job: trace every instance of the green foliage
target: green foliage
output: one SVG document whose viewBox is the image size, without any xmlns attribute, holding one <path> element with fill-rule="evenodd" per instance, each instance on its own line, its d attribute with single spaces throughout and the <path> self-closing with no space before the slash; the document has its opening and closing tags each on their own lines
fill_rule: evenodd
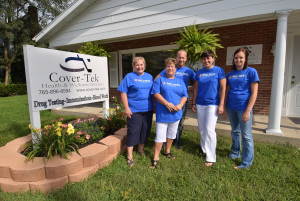
<svg viewBox="0 0 300 201">
<path fill-rule="evenodd" d="M 90 41 L 83 44 L 78 51 L 79 53 L 91 55 L 98 56 L 104 56 L 108 58 L 109 59 L 111 57 L 104 45 L 100 45 L 99 42 L 93 41 L 94 42 Z"/>
<path fill-rule="evenodd" d="M 32 129 L 30 124 L 29 127 L 35 137 L 34 146 L 28 146 L 26 150 L 25 148 L 26 160 L 24 161 L 28 162 L 38 156 L 46 158 L 50 160 L 53 156 L 58 155 L 64 158 L 68 158 L 67 154 L 70 153 L 71 155 L 73 151 L 78 153 L 79 148 L 76 142 L 75 134 L 75 130 L 72 124 L 64 124 L 60 121 L 64 120 L 60 117 L 59 121 L 53 120 L 51 125 L 45 125 L 43 129 L 33 128 Z"/>
<path fill-rule="evenodd" d="M 3 85 L 5 84 L 0 84 L 0 97 L 4 97 L 16 95 L 22 95 L 27 94 L 27 89 L 26 84 L 11 84 L 7 86 Z"/>
<path fill-rule="evenodd" d="M 29 45 L 29 44 L 33 45 L 37 44 L 31 39 L 41 30 L 41 27 L 43 27 L 52 20 L 72 2 L 75 0 L 60 0 L 56 1 L 44 0 L 0 0 L 0 38 L 4 41 L 0 45 L 0 68 L 4 68 L 6 72 L 5 79 L 5 84 L 9 86 L 9 79 L 13 62 L 18 60 L 23 51 L 22 46 L 26 44 Z M 37 9 L 37 13 L 33 12 Z"/>
<path fill-rule="evenodd" d="M 62 122 L 63 118 L 59 118 L 60 121 L 52 120 L 52 124 L 45 125 L 43 129 L 33 128 L 32 129 L 30 124 L 29 126 L 33 133 L 36 137 L 35 145 L 29 144 L 25 150 L 23 154 L 26 155 L 26 162 L 35 158 L 33 157 L 43 157 L 50 160 L 53 156 L 58 155 L 66 159 L 68 156 L 67 154 L 74 151 L 78 153 L 79 147 L 80 146 L 92 143 L 101 139 L 106 135 L 115 134 L 113 133 L 126 125 L 126 116 L 123 112 L 123 105 L 118 103 L 116 98 L 113 98 L 115 109 L 110 109 L 110 114 L 108 118 L 97 117 L 82 119 L 78 119 L 73 121 L 68 124 L 63 124 Z"/>
<path fill-rule="evenodd" d="M 114 106 L 114 107 L 112 110 L 110 107 L 109 111 L 109 115 L 108 118 L 99 119 L 98 123 L 100 127 L 104 132 L 104 133 L 108 135 L 113 133 L 126 125 L 127 120 L 126 115 L 124 112 L 124 107 L 122 103 L 118 103 L 116 96 L 112 98 Z"/>
<path fill-rule="evenodd" d="M 178 49 L 174 50 L 174 52 L 178 52 L 177 51 L 182 49 L 186 50 L 187 54 L 187 57 L 191 64 L 192 65 L 193 65 L 198 61 L 201 59 L 201 54 L 206 50 L 212 50 L 215 54 L 216 56 L 216 49 L 219 48 L 223 48 L 223 46 L 219 43 L 220 39 L 218 38 L 219 34 L 214 34 L 210 33 L 213 31 L 208 31 L 208 29 L 201 30 L 197 25 L 193 24 L 184 28 L 184 32 L 178 32 L 180 33 L 180 37 L 178 41 L 174 42 L 174 43 L 178 45 Z"/>
</svg>

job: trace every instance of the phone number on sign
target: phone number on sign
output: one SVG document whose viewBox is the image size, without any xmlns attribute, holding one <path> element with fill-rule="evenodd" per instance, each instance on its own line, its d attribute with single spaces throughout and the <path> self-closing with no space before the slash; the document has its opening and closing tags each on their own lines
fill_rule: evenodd
<svg viewBox="0 0 300 201">
<path fill-rule="evenodd" d="M 53 94 L 64 93 L 68 93 L 72 91 L 69 89 L 54 89 L 52 90 L 38 90 L 39 92 L 39 94 Z"/>
</svg>

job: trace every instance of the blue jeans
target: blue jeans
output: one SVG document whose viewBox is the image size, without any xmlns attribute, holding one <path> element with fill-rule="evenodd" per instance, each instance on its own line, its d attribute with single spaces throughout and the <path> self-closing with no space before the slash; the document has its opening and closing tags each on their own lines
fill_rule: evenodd
<svg viewBox="0 0 300 201">
<path fill-rule="evenodd" d="M 241 135 L 242 137 L 242 141 L 243 145 L 242 150 L 242 162 L 240 166 L 237 167 L 240 168 L 246 168 L 251 166 L 254 159 L 254 144 L 252 134 L 252 125 L 253 113 L 251 110 L 250 115 L 250 119 L 246 122 L 242 122 L 242 117 L 244 113 L 244 111 L 238 111 L 232 110 L 227 108 L 228 118 L 229 118 L 232 129 L 231 133 L 232 139 L 232 143 L 231 152 L 229 155 L 230 158 L 235 159 L 240 158 L 241 140 Z"/>
</svg>

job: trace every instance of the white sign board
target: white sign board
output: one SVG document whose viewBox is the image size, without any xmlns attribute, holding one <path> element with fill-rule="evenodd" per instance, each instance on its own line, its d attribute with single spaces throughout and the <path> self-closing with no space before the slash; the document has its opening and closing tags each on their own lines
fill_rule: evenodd
<svg viewBox="0 0 300 201">
<path fill-rule="evenodd" d="M 227 54 L 226 61 L 226 65 L 232 65 L 233 57 L 234 52 L 239 48 L 243 47 L 244 48 L 248 49 L 249 53 L 248 62 L 248 64 L 262 64 L 262 54 L 263 44 L 260 44 L 256 45 L 249 45 L 237 46 L 227 47 Z"/>
<path fill-rule="evenodd" d="M 109 96 L 107 57 L 99 57 L 75 53 L 55 50 L 40 48 L 29 46 L 27 56 L 28 54 L 26 72 L 29 76 L 27 76 L 27 83 L 30 87 L 28 94 L 30 94 L 31 102 L 30 104 L 33 111 L 37 111 L 49 109 L 83 104 L 108 100 Z"/>
<path fill-rule="evenodd" d="M 27 89 L 31 123 L 33 127 L 40 128 L 40 115 L 38 111 L 50 109 L 104 101 L 104 116 L 108 115 L 109 99 L 108 72 L 107 57 L 99 57 L 75 53 L 42 48 L 26 45 L 24 48 L 24 55 L 26 75 Z"/>
</svg>

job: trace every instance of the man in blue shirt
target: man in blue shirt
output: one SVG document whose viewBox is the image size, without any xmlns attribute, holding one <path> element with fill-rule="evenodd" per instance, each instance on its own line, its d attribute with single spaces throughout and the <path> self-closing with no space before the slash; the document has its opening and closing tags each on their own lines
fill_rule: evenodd
<svg viewBox="0 0 300 201">
<path fill-rule="evenodd" d="M 195 72 L 191 69 L 185 66 L 185 64 L 187 60 L 187 52 L 184 50 L 179 50 L 177 53 L 176 61 L 177 63 L 177 68 L 176 72 L 175 77 L 183 80 L 188 92 L 188 81 L 191 80 L 195 81 Z M 188 101 L 187 100 L 182 109 L 182 117 L 180 120 L 177 131 L 176 138 L 174 141 L 174 144 L 175 142 L 177 148 L 180 149 L 181 147 L 181 143 L 180 139 L 182 132 L 184 124 L 184 120 L 186 115 Z M 166 77 L 166 73 L 164 69 L 155 79 L 155 80 L 159 77 Z"/>
</svg>

